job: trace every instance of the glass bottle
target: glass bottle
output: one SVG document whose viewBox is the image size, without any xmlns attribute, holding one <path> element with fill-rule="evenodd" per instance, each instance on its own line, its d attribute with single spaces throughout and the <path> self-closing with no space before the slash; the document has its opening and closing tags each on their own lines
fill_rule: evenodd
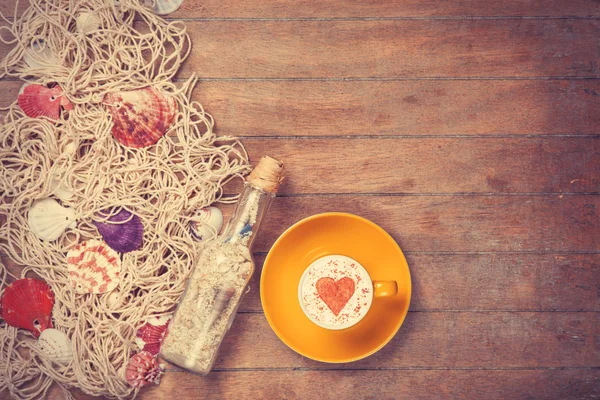
<svg viewBox="0 0 600 400">
<path fill-rule="evenodd" d="M 283 178 L 283 168 L 280 162 L 269 157 L 263 157 L 247 179 L 233 214 L 222 234 L 215 240 L 204 247 L 199 263 L 191 274 L 161 348 L 161 356 L 170 362 L 196 373 L 207 374 L 211 370 L 224 337 L 232 323 L 255 268 L 251 255 L 251 248 L 262 221 L 276 193 Z"/>
</svg>

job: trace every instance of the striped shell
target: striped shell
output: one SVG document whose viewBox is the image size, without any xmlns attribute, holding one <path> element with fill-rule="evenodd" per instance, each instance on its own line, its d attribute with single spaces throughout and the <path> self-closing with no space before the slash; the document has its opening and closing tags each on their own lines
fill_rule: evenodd
<svg viewBox="0 0 600 400">
<path fill-rule="evenodd" d="M 67 264 L 70 282 L 75 291 L 80 294 L 91 293 L 99 294 L 113 290 L 119 284 L 121 277 L 121 261 L 118 253 L 109 247 L 103 241 L 97 240 L 88 240 L 78 245 L 67 253 Z"/>
<path fill-rule="evenodd" d="M 113 119 L 112 136 L 120 143 L 127 147 L 138 148 L 146 147 L 155 144 L 167 131 L 174 121 L 177 110 L 177 105 L 174 97 L 165 95 L 152 87 L 147 87 L 141 89 L 108 93 L 102 102 L 108 107 Z"/>
</svg>

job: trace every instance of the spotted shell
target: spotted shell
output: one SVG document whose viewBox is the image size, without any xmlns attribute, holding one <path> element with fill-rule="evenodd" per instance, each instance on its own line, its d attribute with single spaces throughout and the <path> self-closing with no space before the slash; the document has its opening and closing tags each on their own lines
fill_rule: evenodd
<svg viewBox="0 0 600 400">
<path fill-rule="evenodd" d="M 43 331 L 38 340 L 38 350 L 52 361 L 61 364 L 69 364 L 73 358 L 73 354 L 71 342 L 67 335 L 60 331 L 59 330 L 50 328 Z"/>
<path fill-rule="evenodd" d="M 121 277 L 121 261 L 118 253 L 101 240 L 89 240 L 81 243 L 67 253 L 67 264 L 69 275 L 69 281 L 76 292 L 80 294 L 91 293 L 99 294 L 113 290 L 119 284 Z"/>
<path fill-rule="evenodd" d="M 130 385 L 135 388 L 139 388 L 151 383 L 160 383 L 160 378 L 163 373 L 162 367 L 151 353 L 145 351 L 141 351 L 130 358 L 125 370 L 125 378 Z"/>
<path fill-rule="evenodd" d="M 190 222 L 190 230 L 192 235 L 199 240 L 209 240 L 215 237 L 221 229 L 223 224 L 223 215 L 219 208 L 212 206 L 198 210 Z"/>
<path fill-rule="evenodd" d="M 108 93 L 102 102 L 108 107 L 113 119 L 112 136 L 120 143 L 127 147 L 138 148 L 146 147 L 155 144 L 167 131 L 174 121 L 177 110 L 176 102 L 174 96 L 166 96 L 152 86 L 141 89 Z"/>
</svg>

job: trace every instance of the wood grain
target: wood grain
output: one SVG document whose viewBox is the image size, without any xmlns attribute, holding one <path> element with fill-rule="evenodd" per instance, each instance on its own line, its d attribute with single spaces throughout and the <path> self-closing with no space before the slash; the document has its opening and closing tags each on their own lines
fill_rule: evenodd
<svg viewBox="0 0 600 400">
<path fill-rule="evenodd" d="M 352 363 L 331 365 L 308 359 L 289 349 L 273 332 L 262 314 L 238 314 L 226 337 L 215 365 L 216 369 L 308 368 L 313 369 L 418 368 L 514 368 L 553 367 L 599 367 L 600 352 L 597 344 L 600 339 L 600 313 L 521 312 L 415 312 L 409 313 L 399 332 L 385 347 L 373 356 Z"/>
<path fill-rule="evenodd" d="M 512 20 L 439 20 L 295 21 L 248 21 L 232 20 L 190 21 L 186 24 L 195 49 L 180 70 L 179 77 L 188 77 L 195 72 L 202 78 L 239 79 L 257 78 L 280 79 L 330 79 L 353 78 L 386 79 L 502 77 L 520 78 L 557 76 L 600 77 L 597 53 L 597 21 L 584 19 L 576 20 L 561 19 L 543 20 L 530 19 Z M 9 48 L 3 44 L 0 48 L 0 57 L 4 57 Z"/>
<path fill-rule="evenodd" d="M 199 81 L 192 99 L 200 101 L 215 118 L 217 133 L 239 136 L 357 136 L 376 135 L 381 136 L 404 135 L 526 135 L 565 134 L 569 135 L 598 134 L 597 125 L 591 122 L 600 120 L 600 80 L 485 81 L 469 80 L 464 81 Z M 4 94 L 0 100 L 0 105 L 6 106 L 15 101 L 22 83 L 17 81 L 2 81 L 0 91 Z"/>
<path fill-rule="evenodd" d="M 239 136 L 332 136 L 363 135 L 436 135 L 575 134 L 597 134 L 596 125 L 590 121 L 600 120 L 600 80 L 562 80 L 520 81 L 502 80 L 484 81 L 478 80 L 456 81 L 419 81 L 202 81 L 193 94 L 215 118 L 218 131 Z"/>
<path fill-rule="evenodd" d="M 597 251 L 600 247 L 599 224 L 600 197 L 596 196 L 423 196 L 364 196 L 348 195 L 277 198 L 256 242 L 256 251 L 267 252 L 276 238 L 286 229 L 297 221 L 314 214 L 332 211 L 355 213 L 376 222 L 394 237 L 405 252 L 497 252 L 510 251 L 525 252 L 550 252 L 554 253 Z"/>
<path fill-rule="evenodd" d="M 410 268 L 413 288 L 410 308 L 411 312 L 442 311 L 590 311 L 600 312 L 600 254 L 418 254 L 408 253 L 407 260 Z M 262 266 L 265 259 L 265 254 L 259 254 L 254 256 L 256 261 L 256 271 L 250 282 L 250 292 L 246 294 L 240 307 L 240 313 L 262 313 L 259 285 Z M 19 274 L 21 269 L 6 256 L 0 254 L 5 267 L 14 274 Z"/>
<path fill-rule="evenodd" d="M 287 182 L 282 186 L 281 194 L 334 193 L 498 193 L 600 192 L 600 137 L 586 138 L 582 137 L 570 138 L 555 137 L 551 138 L 506 138 L 502 140 L 486 138 L 418 138 L 386 139 L 300 139 L 284 140 L 262 139 L 245 139 L 244 144 L 250 154 L 258 155 L 267 154 L 285 162 Z M 252 160 L 257 163 L 258 156 Z"/>
<path fill-rule="evenodd" d="M 450 2 L 442 2 L 434 0 L 413 0 L 397 2 L 359 2 L 348 0 L 326 1 L 317 2 L 308 0 L 294 1 L 293 6 L 285 0 L 271 0 L 265 1 L 255 0 L 239 2 L 224 2 L 220 0 L 206 0 L 201 2 L 185 1 L 179 10 L 165 17 L 170 18 L 429 18 L 462 17 L 594 17 L 600 16 L 600 6 L 592 0 L 574 0 L 566 2 L 550 2 L 538 0 L 510 0 L 488 0 L 484 3 L 474 0 L 457 0 Z M 3 0 L 0 4 L 0 11 L 12 15 L 15 3 L 11 0 Z M 21 0 L 19 10 L 21 14 L 28 5 L 28 0 Z"/>
<path fill-rule="evenodd" d="M 203 377 L 187 373 L 169 372 L 163 378 L 160 387 L 149 387 L 141 391 L 141 399 L 169 400 L 173 398 L 248 399 L 333 399 L 430 399 L 435 398 L 472 399 L 593 399 L 600 395 L 600 380 L 597 370 L 568 370 L 476 370 L 472 371 L 450 370 L 396 370 L 372 371 L 350 370 L 306 371 L 219 371 Z"/>
<path fill-rule="evenodd" d="M 355 21 L 233 21 L 188 22 L 188 28 L 193 42 L 203 50 L 194 51 L 183 67 L 179 76 L 188 76 L 195 71 L 202 78 L 336 78 L 361 77 L 377 78 L 480 77 L 599 76 L 597 50 L 597 22 L 593 20 L 517 20 Z"/>
</svg>

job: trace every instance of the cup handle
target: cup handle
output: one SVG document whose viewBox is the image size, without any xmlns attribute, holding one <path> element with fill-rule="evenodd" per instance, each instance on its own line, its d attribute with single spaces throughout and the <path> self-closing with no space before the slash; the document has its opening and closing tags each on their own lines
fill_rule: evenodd
<svg viewBox="0 0 600 400">
<path fill-rule="evenodd" d="M 382 297 L 395 296 L 398 292 L 398 286 L 396 281 L 373 281 L 374 291 L 374 297 Z"/>
</svg>

